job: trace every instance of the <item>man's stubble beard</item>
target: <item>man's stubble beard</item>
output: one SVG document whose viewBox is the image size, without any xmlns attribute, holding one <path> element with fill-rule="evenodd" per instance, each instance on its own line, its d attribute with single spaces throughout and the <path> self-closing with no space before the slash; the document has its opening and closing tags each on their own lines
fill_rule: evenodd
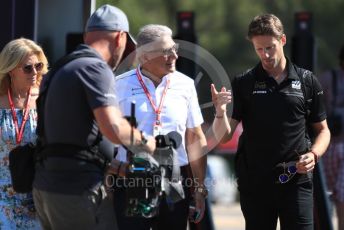
<svg viewBox="0 0 344 230">
<path fill-rule="evenodd" d="M 120 55 L 113 55 L 111 59 L 110 67 L 112 68 L 112 71 L 115 71 L 119 64 L 121 60 L 122 56 L 123 55 L 118 56 Z"/>
</svg>

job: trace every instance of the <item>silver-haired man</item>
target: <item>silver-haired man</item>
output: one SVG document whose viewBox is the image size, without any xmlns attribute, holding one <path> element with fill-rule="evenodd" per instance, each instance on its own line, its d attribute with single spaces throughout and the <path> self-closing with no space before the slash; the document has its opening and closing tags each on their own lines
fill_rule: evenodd
<svg viewBox="0 0 344 230">
<path fill-rule="evenodd" d="M 124 115 L 130 115 L 130 103 L 136 100 L 136 116 L 139 129 L 152 136 L 165 135 L 173 131 L 179 133 L 182 138 L 181 144 L 176 150 L 178 157 L 178 163 L 180 168 L 185 198 L 173 204 L 173 209 L 170 208 L 165 196 L 160 203 L 158 217 L 149 219 L 125 217 L 123 203 L 124 190 L 116 191 L 115 199 L 117 199 L 116 210 L 118 217 L 119 229 L 133 229 L 137 230 L 152 229 L 186 229 L 189 210 L 190 201 L 194 200 L 198 215 L 194 221 L 198 222 L 202 219 L 204 210 L 204 201 L 207 192 L 204 182 L 206 167 L 206 158 L 205 153 L 207 146 L 205 136 L 201 128 L 203 120 L 194 83 L 192 79 L 176 70 L 176 65 L 178 46 L 172 38 L 172 29 L 162 25 L 146 25 L 140 29 L 137 39 L 137 56 L 139 63 L 138 67 L 117 77 L 115 87 L 120 109 Z M 127 152 L 122 147 L 117 156 L 117 160 L 127 162 Z M 192 181 L 194 186 L 187 186 L 188 181 Z"/>
</svg>

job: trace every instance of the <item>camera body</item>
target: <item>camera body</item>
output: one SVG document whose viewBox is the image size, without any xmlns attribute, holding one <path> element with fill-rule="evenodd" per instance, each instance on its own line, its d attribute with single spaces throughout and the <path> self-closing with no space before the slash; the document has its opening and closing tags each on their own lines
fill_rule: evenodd
<svg viewBox="0 0 344 230">
<path fill-rule="evenodd" d="M 128 186 L 126 190 L 126 216 L 138 216 L 148 218 L 155 216 L 158 212 L 159 198 L 161 191 L 161 172 L 159 164 L 154 159 L 154 158 L 147 153 L 139 153 L 133 155 L 130 160 L 127 175 Z"/>
<path fill-rule="evenodd" d="M 162 195 L 165 194 L 167 198 L 173 189 L 172 181 L 171 183 L 174 168 L 176 158 L 177 160 L 177 154 L 175 150 L 177 148 L 176 139 L 173 135 L 158 135 L 156 138 L 156 149 L 153 156 L 145 152 L 137 153 L 129 153 L 129 166 L 127 174 L 128 186 L 126 190 L 126 216 L 150 218 L 158 215 L 159 206 Z"/>
</svg>

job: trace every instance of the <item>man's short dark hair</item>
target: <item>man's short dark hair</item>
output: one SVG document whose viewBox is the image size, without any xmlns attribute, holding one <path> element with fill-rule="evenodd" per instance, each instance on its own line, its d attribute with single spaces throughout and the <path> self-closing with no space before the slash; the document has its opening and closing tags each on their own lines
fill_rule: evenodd
<svg viewBox="0 0 344 230">
<path fill-rule="evenodd" d="M 284 28 L 282 23 L 280 19 L 274 15 L 272 14 L 264 14 L 256 16 L 249 25 L 247 37 L 251 41 L 252 37 L 261 35 L 264 36 L 272 36 L 278 39 L 279 39 L 283 36 L 284 32 Z"/>
</svg>

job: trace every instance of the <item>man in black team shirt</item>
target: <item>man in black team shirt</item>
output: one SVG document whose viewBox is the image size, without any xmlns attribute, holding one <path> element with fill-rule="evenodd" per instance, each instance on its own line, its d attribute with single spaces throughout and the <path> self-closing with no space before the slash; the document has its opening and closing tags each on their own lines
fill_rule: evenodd
<svg viewBox="0 0 344 230">
<path fill-rule="evenodd" d="M 276 229 L 278 217 L 283 230 L 313 230 L 313 196 L 312 171 L 315 165 L 327 148 L 330 138 L 330 133 L 327 126 L 325 108 L 323 102 L 323 91 L 315 76 L 309 71 L 299 68 L 284 56 L 283 48 L 287 41 L 281 21 L 275 16 L 271 14 L 263 14 L 255 17 L 250 24 L 248 30 L 248 38 L 251 42 L 260 60 L 259 64 L 252 69 L 234 79 L 232 86 L 232 93 L 223 88 L 218 92 L 213 85 L 211 86 L 213 101 L 216 108 L 216 114 L 213 124 L 213 131 L 217 139 L 223 142 L 230 140 L 239 122 L 243 122 L 243 132 L 239 142 L 236 164 L 241 207 L 246 223 L 246 230 L 269 230 Z M 233 113 L 231 117 L 227 117 L 226 110 L 226 104 L 231 102 L 233 95 Z M 307 131 L 307 124 L 310 124 L 315 134 L 315 139 L 311 144 Z"/>
</svg>

